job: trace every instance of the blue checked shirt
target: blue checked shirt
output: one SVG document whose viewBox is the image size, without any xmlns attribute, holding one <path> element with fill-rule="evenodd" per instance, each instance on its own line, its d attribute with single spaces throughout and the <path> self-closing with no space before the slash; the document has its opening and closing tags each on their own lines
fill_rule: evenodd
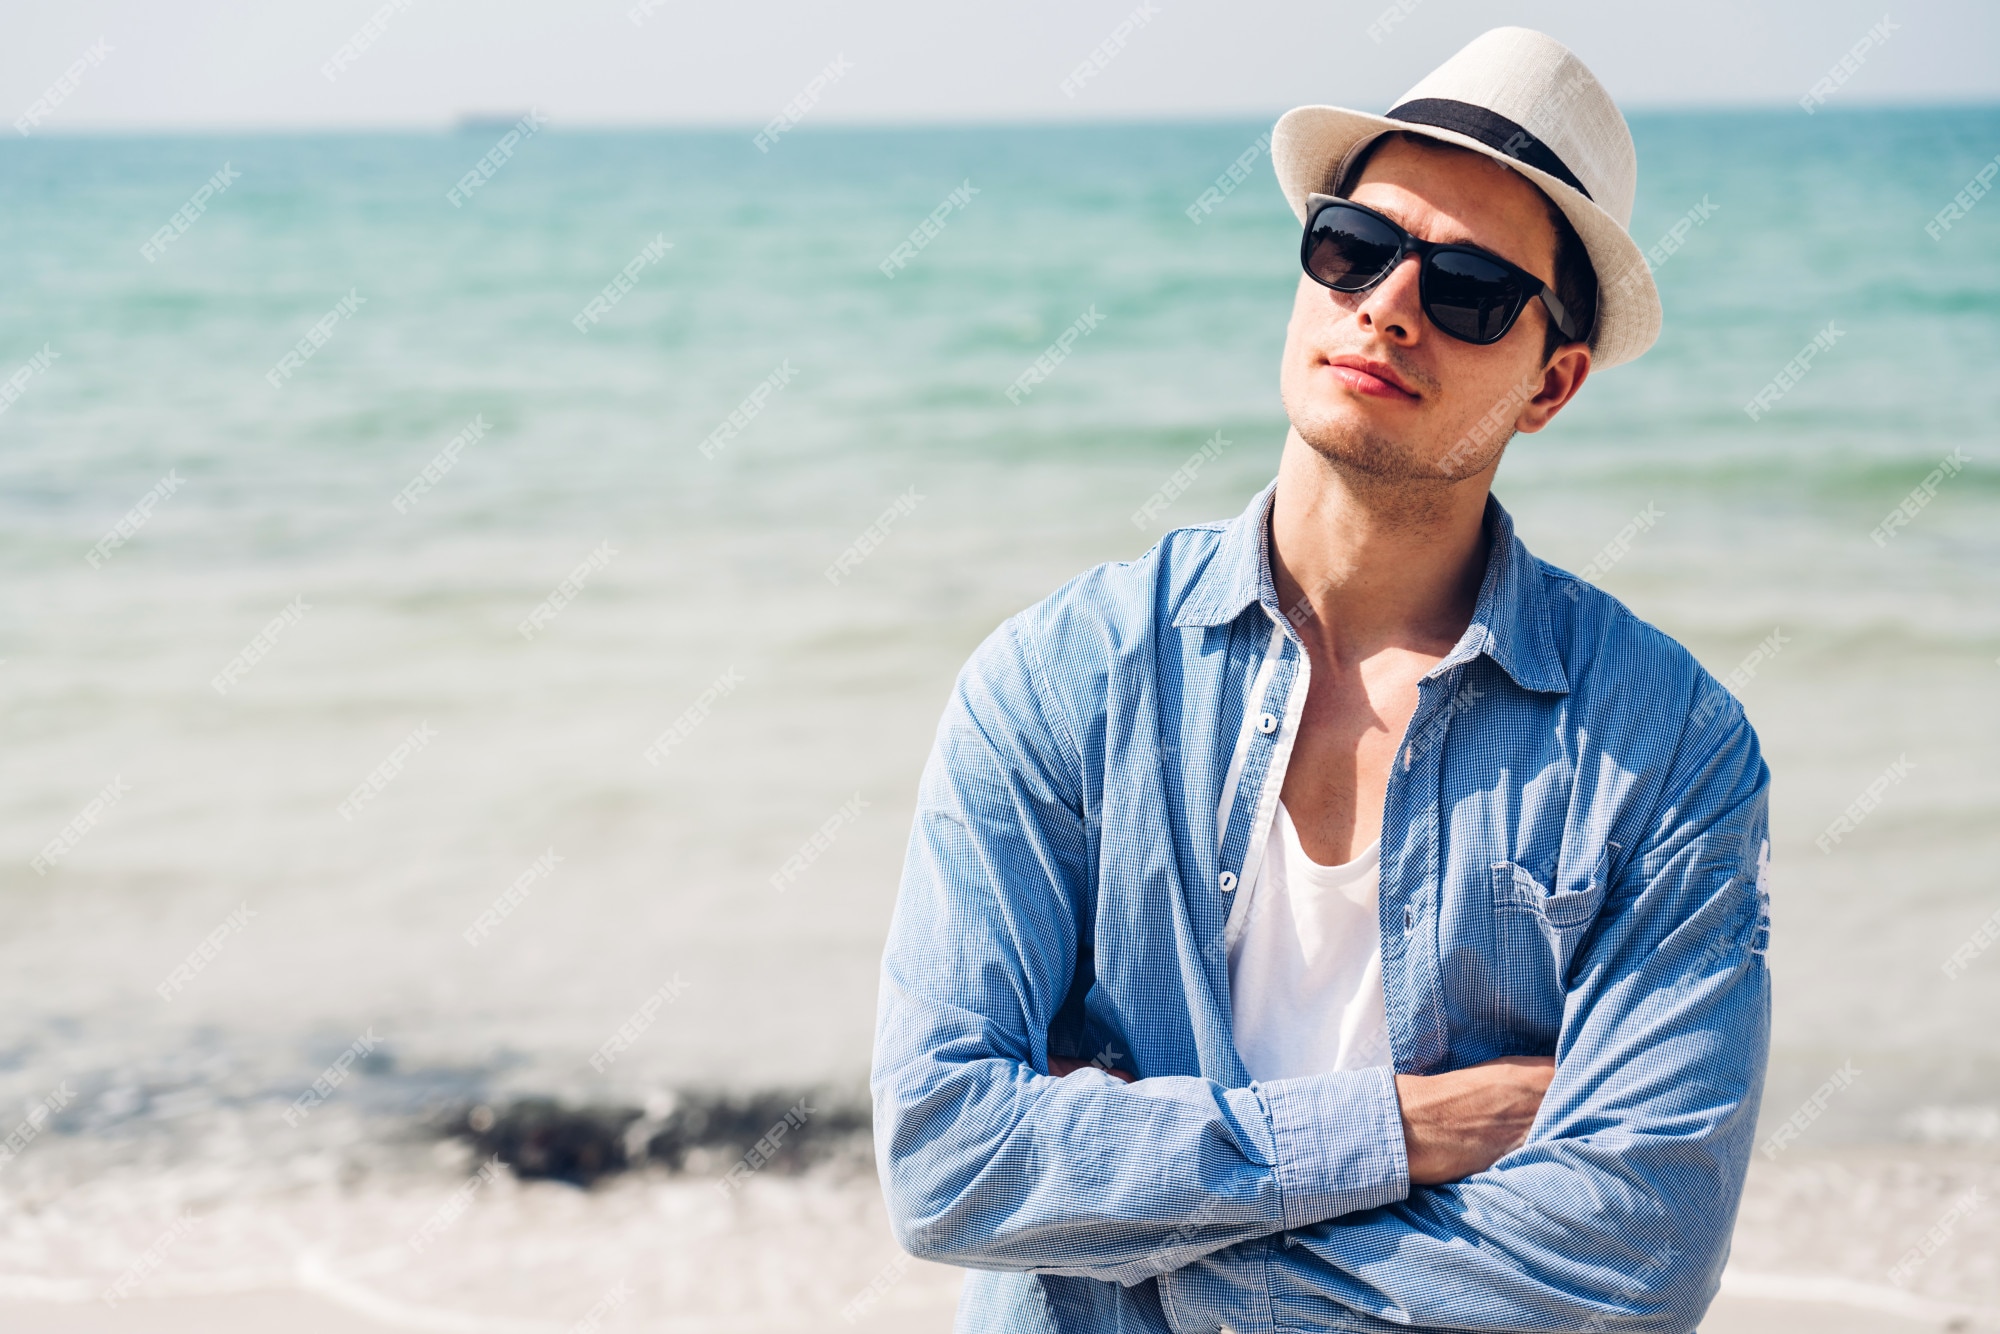
<svg viewBox="0 0 2000 1334">
<path fill-rule="evenodd" d="M 1741 707 L 1681 646 L 1601 591 L 1531 556 L 1489 496 L 1487 565 L 1471 621 L 1454 650 L 1426 675 L 1387 788 L 1381 839 L 1379 937 L 1393 1067 L 1253 1083 L 1233 1043 L 1226 952 L 1255 906 L 1258 869 L 1306 696 L 1309 658 L 1277 601 L 1266 549 L 1269 487 L 1234 521 L 1175 530 L 1138 561 L 1098 567 L 997 628 L 961 672 L 927 765 L 882 971 L 872 1082 L 878 1165 L 898 1239 L 913 1254 L 970 1268 L 956 1328 L 962 1331 L 1691 1331 L 1717 1289 L 1747 1164 L 1769 1043 L 1767 771 Z M 1556 1072 L 1526 1144 L 1485 1171 L 1442 1187 L 1410 1185 L 1393 1073 L 1436 1074 L 1509 1054 L 1554 1055 Z M 1134 1072 L 1131 1085 L 1095 1069 L 1050 1078 L 1051 1054 Z"/>
</svg>

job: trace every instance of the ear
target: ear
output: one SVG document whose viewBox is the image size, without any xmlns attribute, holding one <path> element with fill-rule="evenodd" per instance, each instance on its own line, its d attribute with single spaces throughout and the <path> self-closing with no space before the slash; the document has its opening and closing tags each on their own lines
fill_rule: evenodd
<svg viewBox="0 0 2000 1334">
<path fill-rule="evenodd" d="M 1515 431 L 1533 433 L 1542 430 L 1575 395 L 1587 378 L 1591 363 L 1591 352 L 1584 342 L 1573 342 L 1559 346 L 1543 370 L 1539 390 L 1523 406 L 1515 421 Z"/>
</svg>

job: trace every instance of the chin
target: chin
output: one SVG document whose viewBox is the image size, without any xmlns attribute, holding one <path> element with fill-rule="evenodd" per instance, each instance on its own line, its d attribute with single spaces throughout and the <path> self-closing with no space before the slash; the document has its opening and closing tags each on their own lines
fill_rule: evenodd
<svg viewBox="0 0 2000 1334">
<path fill-rule="evenodd" d="M 1349 471 L 1383 480 L 1446 482 L 1458 479 L 1440 467 L 1426 440 L 1407 428 L 1397 429 L 1377 417 L 1368 404 L 1341 390 L 1331 394 L 1312 394 L 1302 402 L 1287 402 L 1288 415 L 1298 436 L 1321 457 Z"/>
</svg>

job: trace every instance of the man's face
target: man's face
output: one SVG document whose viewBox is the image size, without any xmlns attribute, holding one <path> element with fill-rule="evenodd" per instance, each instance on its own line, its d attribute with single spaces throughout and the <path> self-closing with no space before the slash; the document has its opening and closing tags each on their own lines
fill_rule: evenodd
<svg viewBox="0 0 2000 1334">
<path fill-rule="evenodd" d="M 1428 321 L 1419 302 L 1419 260 L 1408 255 L 1388 277 L 1365 293 L 1336 293 L 1301 273 L 1283 357 L 1280 388 L 1289 417 L 1298 434 L 1321 455 L 1382 479 L 1451 481 L 1473 476 L 1493 467 L 1513 430 L 1538 431 L 1580 386 L 1590 360 L 1587 348 L 1568 344 L 1544 367 L 1542 353 L 1548 311 L 1532 299 L 1500 342 L 1482 346 L 1456 340 Z M 1543 195 L 1530 181 L 1481 154 L 1396 135 L 1377 147 L 1348 196 L 1386 215 L 1422 239 L 1477 245 L 1552 283 L 1556 237 Z"/>
</svg>

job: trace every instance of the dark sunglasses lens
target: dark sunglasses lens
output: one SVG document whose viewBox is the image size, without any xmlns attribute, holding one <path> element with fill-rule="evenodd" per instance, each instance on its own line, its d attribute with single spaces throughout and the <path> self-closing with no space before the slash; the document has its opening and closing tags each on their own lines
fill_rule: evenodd
<svg viewBox="0 0 2000 1334">
<path fill-rule="evenodd" d="M 1423 275 L 1422 294 L 1427 315 L 1444 331 L 1460 339 L 1479 344 L 1490 343 L 1505 335 L 1530 293 L 1517 274 L 1479 255 L 1456 250 L 1433 253 Z"/>
<path fill-rule="evenodd" d="M 1335 290 L 1349 292 L 1364 290 L 1382 277 L 1400 252 L 1400 238 L 1382 221 L 1356 209 L 1331 204 L 1322 208 L 1313 217 L 1305 239 L 1304 268 L 1315 280 Z"/>
</svg>

